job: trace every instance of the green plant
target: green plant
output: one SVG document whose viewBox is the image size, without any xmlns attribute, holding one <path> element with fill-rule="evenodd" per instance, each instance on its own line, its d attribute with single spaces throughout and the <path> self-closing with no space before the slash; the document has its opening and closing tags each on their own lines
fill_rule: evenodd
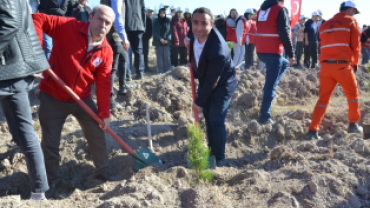
<svg viewBox="0 0 370 208">
<path fill-rule="evenodd" d="M 370 73 L 370 63 L 366 63 L 368 64 L 365 64 L 365 68 L 368 73 Z"/>
<path fill-rule="evenodd" d="M 209 161 L 208 160 L 211 152 L 210 148 L 206 147 L 203 142 L 205 137 L 203 132 L 200 128 L 198 124 L 193 124 L 187 127 L 188 133 L 189 139 L 190 139 L 188 147 L 188 155 L 187 153 L 189 163 L 194 172 L 195 178 L 195 183 L 199 184 L 201 182 L 207 182 L 211 181 L 213 177 L 213 173 L 208 169 L 209 165 Z"/>
<path fill-rule="evenodd" d="M 233 42 L 229 41 L 227 41 L 227 44 L 230 50 L 231 51 L 232 51 L 234 44 Z"/>
</svg>

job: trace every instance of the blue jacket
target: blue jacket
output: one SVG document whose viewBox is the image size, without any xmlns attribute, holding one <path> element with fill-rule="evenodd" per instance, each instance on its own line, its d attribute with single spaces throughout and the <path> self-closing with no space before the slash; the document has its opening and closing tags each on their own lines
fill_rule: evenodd
<svg viewBox="0 0 370 208">
<path fill-rule="evenodd" d="M 199 80 L 198 93 L 195 103 L 200 107 L 204 107 L 210 98 L 213 104 L 217 106 L 221 106 L 232 97 L 237 87 L 237 80 L 235 66 L 233 62 L 232 63 L 231 53 L 227 44 L 220 32 L 214 27 L 211 31 L 207 39 L 198 64 L 198 73 L 194 69 L 194 77 Z M 194 59 L 193 43 L 194 45 L 194 36 L 187 36 L 191 39 L 190 46 L 190 60 Z"/>
</svg>

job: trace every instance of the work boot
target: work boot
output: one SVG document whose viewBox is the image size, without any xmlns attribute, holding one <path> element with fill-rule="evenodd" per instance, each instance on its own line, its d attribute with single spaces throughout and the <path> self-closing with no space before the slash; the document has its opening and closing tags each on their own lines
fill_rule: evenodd
<svg viewBox="0 0 370 208">
<path fill-rule="evenodd" d="M 113 99 L 111 99 L 110 106 L 111 109 L 120 109 L 118 110 L 124 109 L 122 108 L 124 107 L 119 104 Z"/>
<path fill-rule="evenodd" d="M 118 95 L 125 95 L 127 92 L 127 88 L 125 87 L 120 89 L 119 88 Z"/>
<path fill-rule="evenodd" d="M 140 72 L 140 74 L 138 74 L 138 79 L 141 80 L 144 78 L 145 74 L 144 72 Z"/>
<path fill-rule="evenodd" d="M 132 77 L 131 74 L 127 74 L 126 79 L 126 81 L 132 81 Z"/>
<path fill-rule="evenodd" d="M 264 125 L 269 124 L 273 125 L 276 123 L 274 121 L 270 119 L 270 120 L 260 123 L 262 122 L 259 122 L 260 125 Z"/>
<path fill-rule="evenodd" d="M 348 129 L 348 133 L 363 133 L 363 127 L 359 126 L 358 123 L 350 123 Z"/>
<path fill-rule="evenodd" d="M 318 135 L 318 132 L 313 130 L 309 130 L 309 131 L 306 137 L 306 140 L 311 140 L 315 139 L 318 140 L 322 138 Z"/>
</svg>

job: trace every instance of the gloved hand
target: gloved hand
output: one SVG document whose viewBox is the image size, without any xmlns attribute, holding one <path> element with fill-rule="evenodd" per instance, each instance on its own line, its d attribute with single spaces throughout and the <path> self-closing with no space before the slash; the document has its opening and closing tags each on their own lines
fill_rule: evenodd
<svg viewBox="0 0 370 208">
<path fill-rule="evenodd" d="M 358 69 L 358 66 L 354 65 L 353 64 L 353 69 L 354 73 L 356 73 Z"/>
</svg>

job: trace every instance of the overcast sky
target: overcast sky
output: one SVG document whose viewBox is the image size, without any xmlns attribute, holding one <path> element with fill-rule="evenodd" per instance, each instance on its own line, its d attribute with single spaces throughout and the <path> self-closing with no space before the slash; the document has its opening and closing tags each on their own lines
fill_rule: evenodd
<svg viewBox="0 0 370 208">
<path fill-rule="evenodd" d="M 172 5 L 180 6 L 184 8 L 188 7 L 192 10 L 198 7 L 202 7 L 202 6 L 210 8 L 214 14 L 221 14 L 227 13 L 227 15 L 232 7 L 238 10 L 239 14 L 243 14 L 247 8 L 254 8 L 259 9 L 260 5 L 262 4 L 263 0 L 166 0 L 145 0 L 145 5 L 153 8 L 158 8 L 160 3 L 166 3 Z M 312 12 L 318 9 L 322 9 L 324 19 L 329 19 L 339 11 L 339 7 L 343 0 L 302 0 L 302 14 L 308 17 L 311 17 Z M 370 25 L 370 0 L 354 0 L 361 14 L 355 15 L 357 20 L 362 27 L 363 24 Z M 101 0 L 88 0 L 90 6 L 94 6 L 98 4 Z M 290 0 L 285 0 L 285 6 L 290 10 Z"/>
</svg>

